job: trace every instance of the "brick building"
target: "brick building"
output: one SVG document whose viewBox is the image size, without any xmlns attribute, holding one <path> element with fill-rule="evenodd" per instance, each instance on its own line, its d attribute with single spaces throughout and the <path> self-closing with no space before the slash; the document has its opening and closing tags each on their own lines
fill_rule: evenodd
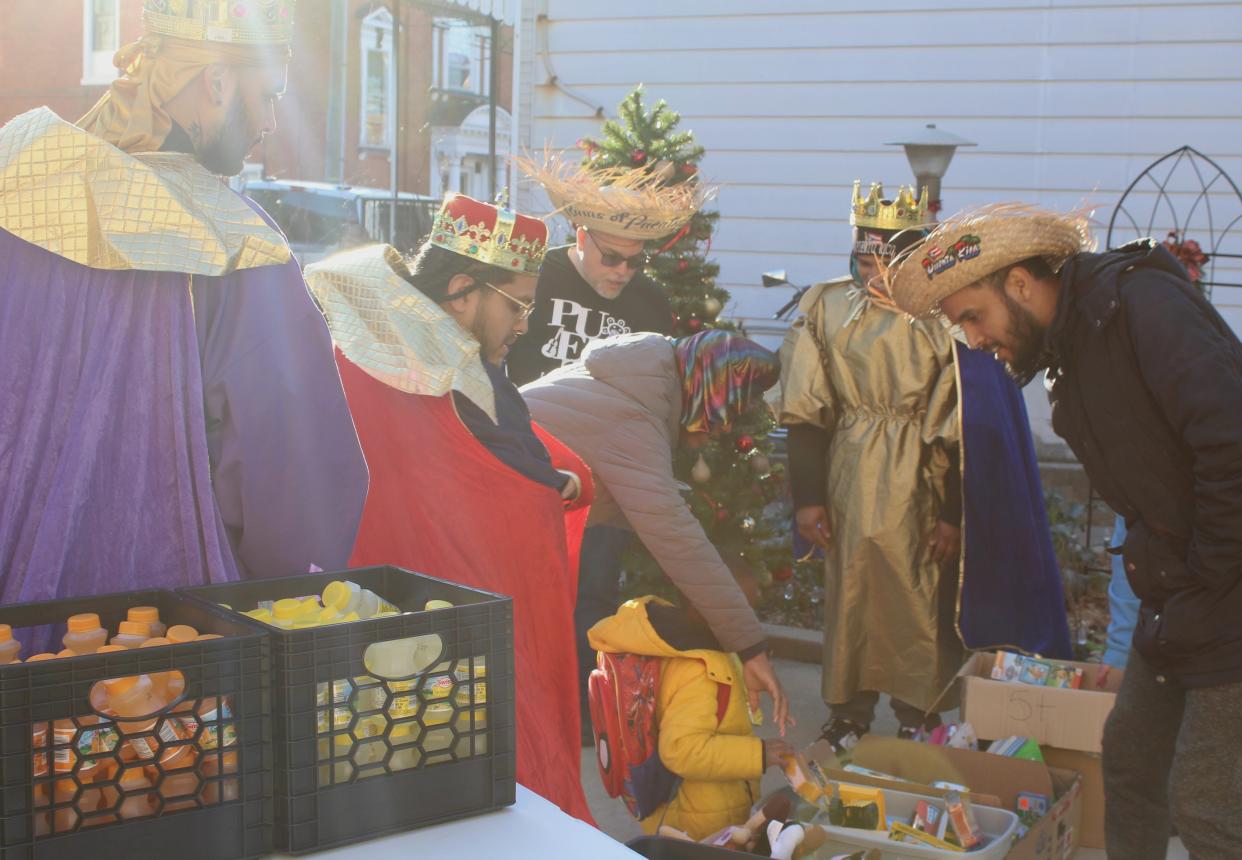
<svg viewBox="0 0 1242 860">
<path fill-rule="evenodd" d="M 511 30 L 452 3 L 382 2 L 375 0 L 305 0 L 298 4 L 293 52 L 286 95 L 277 110 L 279 129 L 253 156 L 249 173 L 288 179 L 321 180 L 390 189 L 394 140 L 396 144 L 401 190 L 422 193 L 460 190 L 479 196 L 487 196 L 488 101 L 495 80 L 498 131 L 507 134 L 512 71 Z M 141 35 L 141 0 L 5 0 L 5 25 L 0 31 L 0 121 L 45 104 L 70 121 L 86 113 L 116 74 L 111 61 L 116 49 Z M 401 30 L 394 40 L 394 11 L 401 17 Z M 510 147 L 504 136 L 496 148 L 503 155 Z M 393 117 L 399 100 L 400 127 Z M 499 64 L 493 79 L 492 60 Z"/>
</svg>

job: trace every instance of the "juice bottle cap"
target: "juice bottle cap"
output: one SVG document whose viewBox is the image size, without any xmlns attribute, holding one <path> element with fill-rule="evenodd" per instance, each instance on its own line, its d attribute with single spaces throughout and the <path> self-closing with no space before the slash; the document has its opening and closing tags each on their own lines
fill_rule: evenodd
<svg viewBox="0 0 1242 860">
<path fill-rule="evenodd" d="M 165 637 L 151 637 L 139 647 L 148 647 L 172 644 L 171 640 Z"/>
<path fill-rule="evenodd" d="M 188 642 L 195 640 L 198 635 L 198 631 L 194 628 L 188 625 L 172 625 L 166 632 L 166 637 L 171 643 L 178 644 Z"/>
<path fill-rule="evenodd" d="M 136 606 L 129 609 L 127 614 L 128 620 L 148 623 L 159 621 L 159 612 L 157 607 L 151 606 Z"/>
<path fill-rule="evenodd" d="M 69 648 L 65 648 L 56 654 L 56 657 L 63 658 L 77 656 L 77 652 L 76 652 Z"/>
<path fill-rule="evenodd" d="M 148 621 L 127 620 L 119 622 L 118 631 L 119 634 L 132 635 L 138 635 L 149 638 L 150 632 L 150 625 Z"/>
<path fill-rule="evenodd" d="M 196 641 L 201 641 L 214 639 L 223 638 L 220 634 L 214 634 L 208 633 L 206 634 L 201 634 L 198 636 Z"/>
<path fill-rule="evenodd" d="M 100 623 L 99 616 L 95 613 L 83 613 L 69 617 L 67 621 L 67 627 L 69 632 L 90 632 L 100 628 Z"/>
<path fill-rule="evenodd" d="M 129 650 L 125 646 L 117 645 L 104 645 L 99 648 L 96 653 L 110 653 Z"/>
<path fill-rule="evenodd" d="M 5 642 L 13 640 L 11 626 L 7 624 L 0 624 L 0 642 Z"/>
<path fill-rule="evenodd" d="M 330 583 L 324 590 L 322 597 L 324 606 L 333 606 L 343 609 L 360 593 L 361 587 L 354 582 L 337 580 Z"/>
<path fill-rule="evenodd" d="M 294 618 L 301 613 L 301 602 L 295 599 L 289 598 L 276 601 L 272 607 L 272 616 L 282 620 Z"/>
<path fill-rule="evenodd" d="M 432 611 L 450 608 L 454 608 L 454 604 L 449 601 L 434 599 L 426 602 L 424 609 L 424 611 Z"/>
<path fill-rule="evenodd" d="M 27 663 L 52 659 L 57 659 L 58 655 L 48 652 L 42 653 L 30 656 L 26 661 Z"/>
<path fill-rule="evenodd" d="M 320 610 L 318 614 L 318 619 L 320 623 L 327 624 L 339 622 L 342 616 L 339 610 L 334 606 L 327 606 Z"/>
</svg>

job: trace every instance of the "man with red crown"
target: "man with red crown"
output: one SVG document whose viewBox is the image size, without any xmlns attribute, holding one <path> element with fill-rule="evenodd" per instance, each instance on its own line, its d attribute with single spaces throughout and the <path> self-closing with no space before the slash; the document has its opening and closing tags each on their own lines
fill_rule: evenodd
<svg viewBox="0 0 1242 860">
<path fill-rule="evenodd" d="M 337 361 L 365 455 L 374 474 L 351 564 L 391 564 L 511 596 L 514 610 L 517 779 L 583 820 L 591 821 L 579 778 L 580 755 L 573 624 L 578 549 L 592 486 L 588 470 L 572 452 L 532 424 L 528 409 L 502 367 L 510 346 L 526 330 L 548 233 L 543 222 L 454 193 L 446 198 L 429 237 L 409 264 L 391 246 L 371 245 L 338 254 L 308 269 L 307 280 L 323 307 L 337 348 Z"/>
</svg>

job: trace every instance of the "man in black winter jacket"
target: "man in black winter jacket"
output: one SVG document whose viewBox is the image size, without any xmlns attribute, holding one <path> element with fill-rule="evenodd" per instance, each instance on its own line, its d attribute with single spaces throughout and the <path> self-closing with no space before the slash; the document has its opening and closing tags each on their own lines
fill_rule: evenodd
<svg viewBox="0 0 1242 860">
<path fill-rule="evenodd" d="M 1100 254 L 1083 252 L 1087 233 L 1081 220 L 1019 207 L 1000 207 L 955 217 L 942 225 L 890 274 L 893 297 L 908 313 L 937 314 L 959 327 L 972 347 L 990 350 L 1023 382 L 1044 368 L 1055 431 L 1067 441 L 1106 502 L 1126 518 L 1129 532 L 1122 551 L 1127 577 L 1142 604 L 1124 681 L 1103 738 L 1107 845 L 1110 858 L 1164 858 L 1172 819 L 1195 860 L 1235 859 L 1242 850 L 1242 573 L 1242 344 L 1165 248 L 1147 239 Z"/>
</svg>

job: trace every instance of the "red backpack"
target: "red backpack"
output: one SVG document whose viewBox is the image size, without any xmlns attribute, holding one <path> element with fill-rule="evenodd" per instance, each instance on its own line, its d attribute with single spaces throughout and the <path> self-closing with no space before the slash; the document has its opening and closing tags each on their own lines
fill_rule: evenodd
<svg viewBox="0 0 1242 860">
<path fill-rule="evenodd" d="M 640 821 L 673 797 L 679 779 L 660 761 L 656 707 L 663 658 L 631 654 L 598 652 L 597 667 L 589 676 L 588 699 L 601 779 L 609 796 L 622 798 L 631 814 Z M 729 702 L 730 685 L 717 684 L 717 724 L 723 718 Z"/>
</svg>

